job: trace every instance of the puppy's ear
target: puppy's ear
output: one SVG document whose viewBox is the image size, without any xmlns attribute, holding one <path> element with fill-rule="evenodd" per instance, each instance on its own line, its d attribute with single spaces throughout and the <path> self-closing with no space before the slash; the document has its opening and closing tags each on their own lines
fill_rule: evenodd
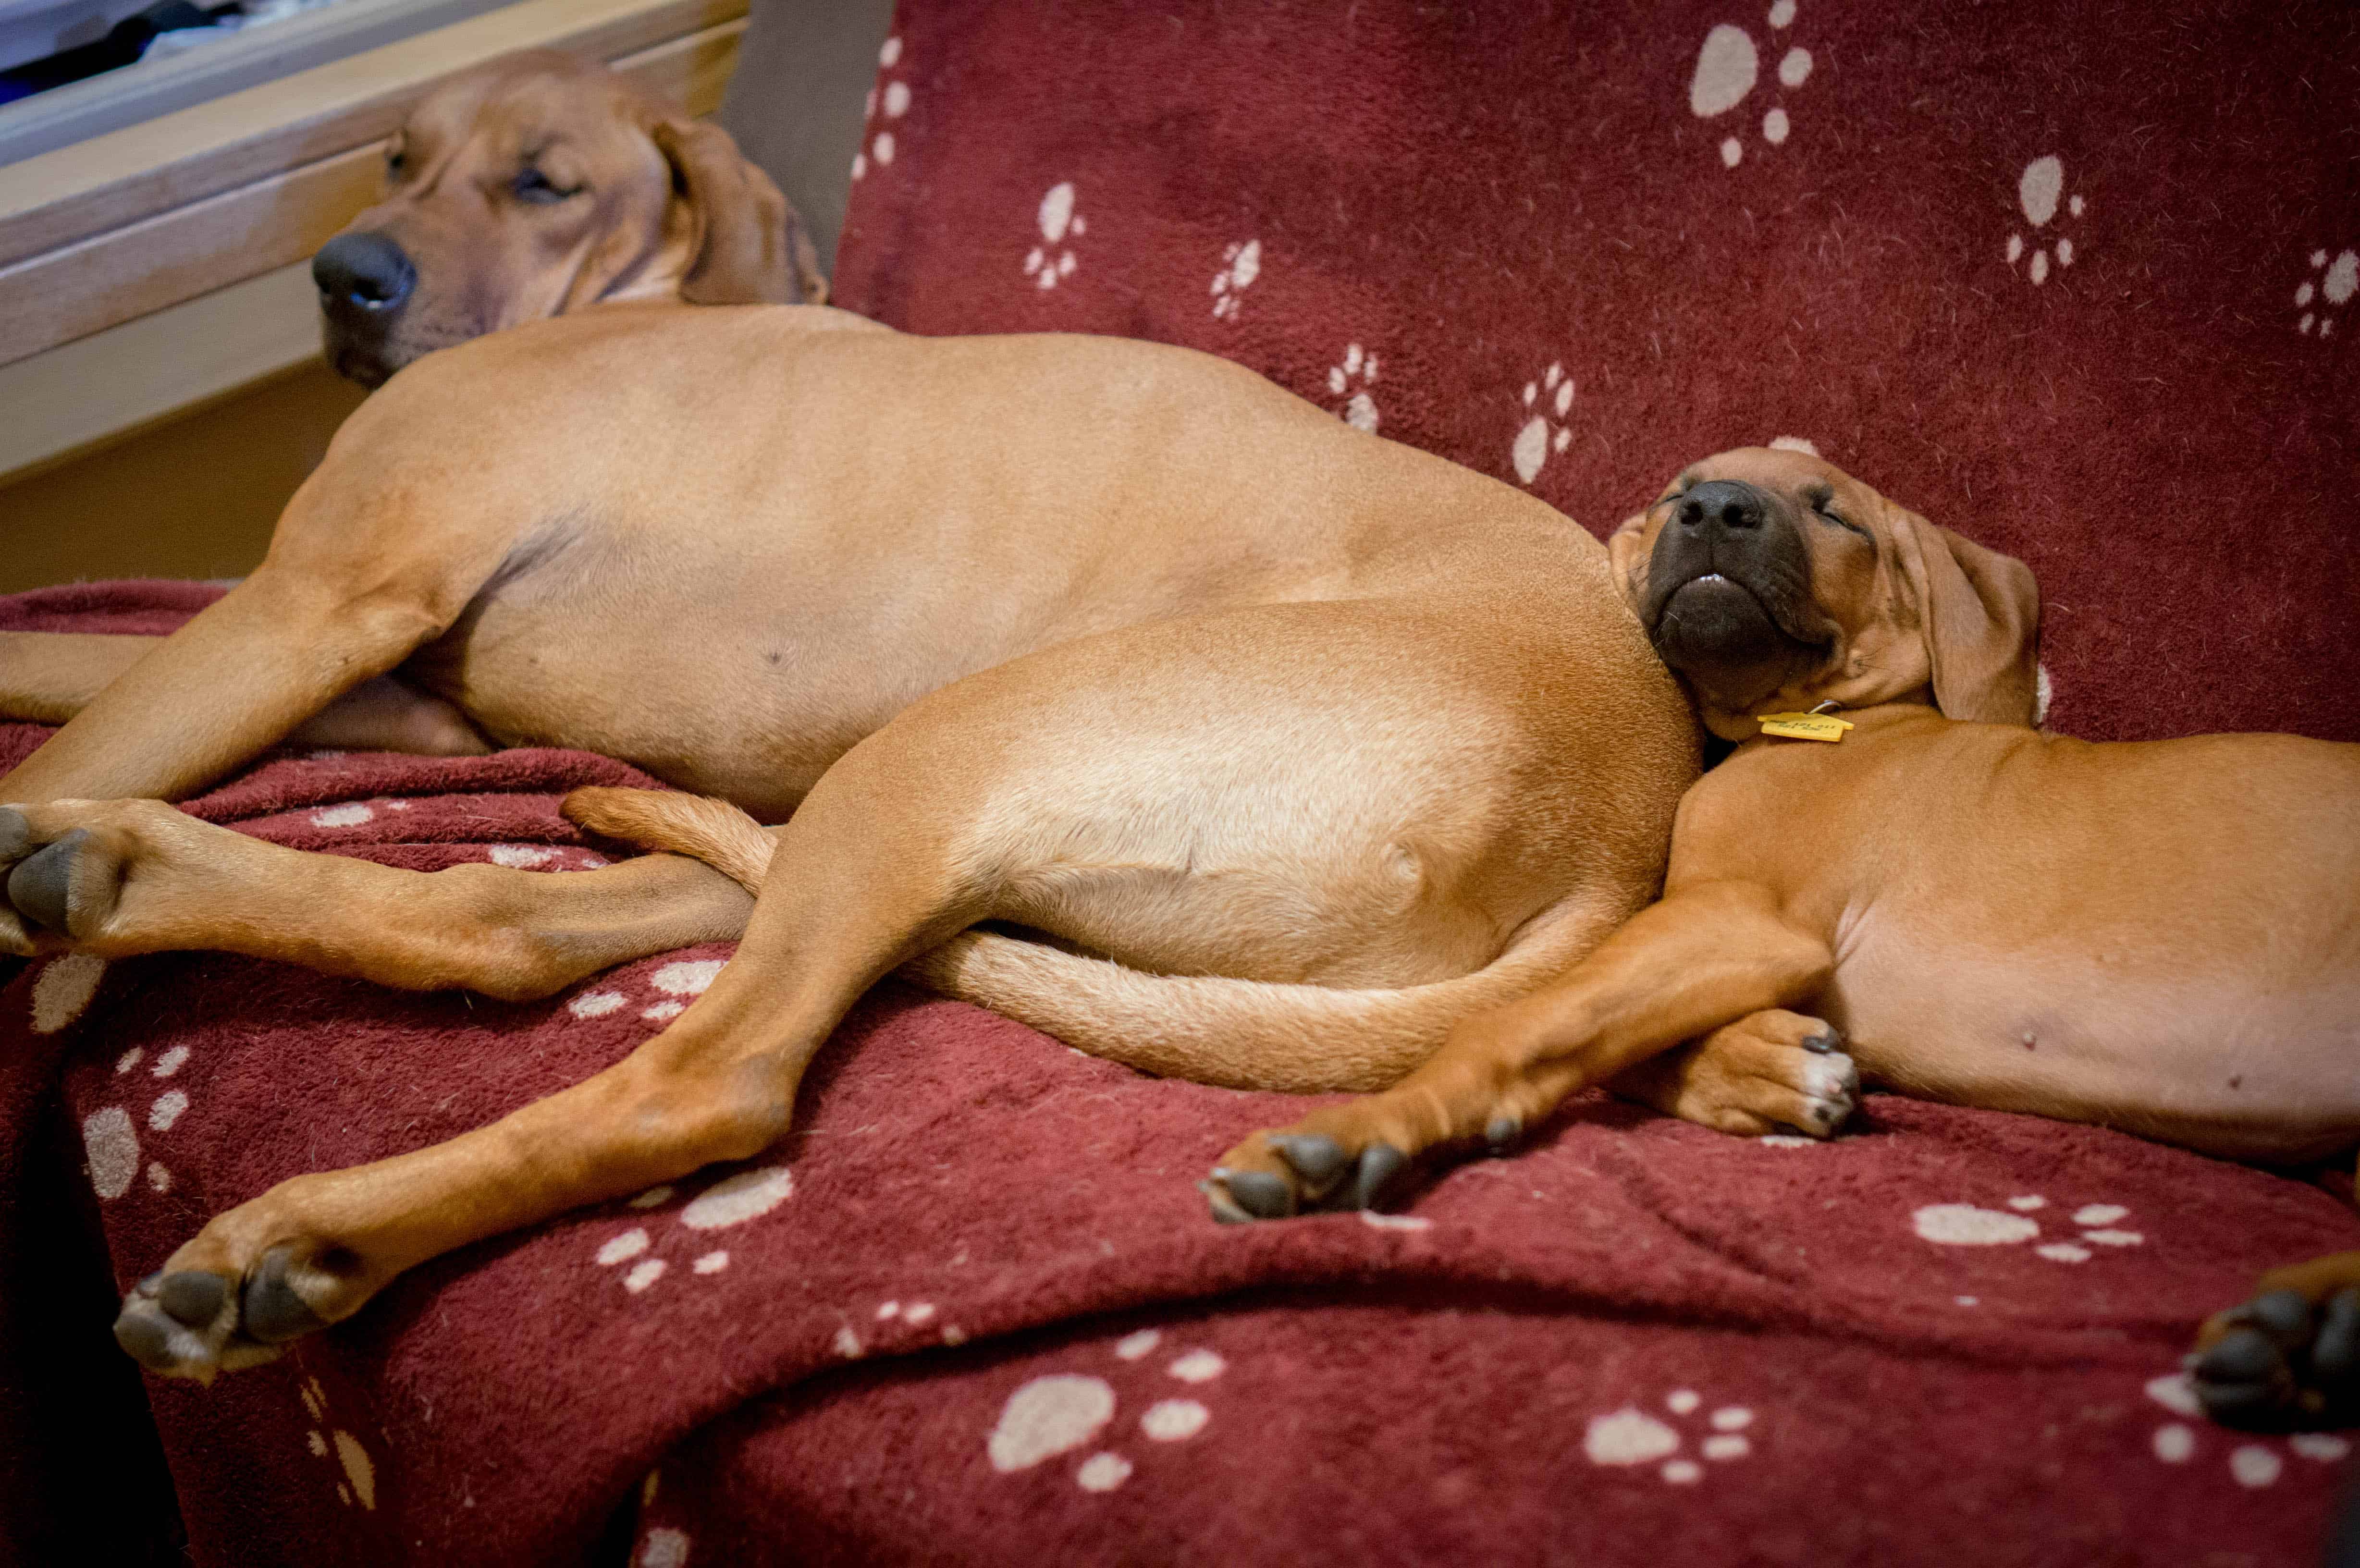
<svg viewBox="0 0 2360 1568">
<path fill-rule="evenodd" d="M 2030 725 L 2036 724 L 2038 593 L 2032 572 L 2022 561 L 1981 546 L 1899 509 L 1893 533 L 1901 569 L 1916 592 L 1924 626 L 1936 705 L 1952 719 Z"/>
<path fill-rule="evenodd" d="M 1616 587 L 1628 604 L 1635 608 L 1647 567 L 1643 538 L 1648 514 L 1643 512 L 1627 519 L 1617 528 L 1607 541 L 1611 572 Z"/>
<path fill-rule="evenodd" d="M 677 201 L 685 206 L 693 259 L 680 287 L 681 299 L 694 304 L 822 303 L 828 289 L 803 224 L 769 176 L 744 158 L 728 134 L 717 126 L 686 119 L 667 119 L 651 126 L 650 136 L 671 169 Z"/>
</svg>

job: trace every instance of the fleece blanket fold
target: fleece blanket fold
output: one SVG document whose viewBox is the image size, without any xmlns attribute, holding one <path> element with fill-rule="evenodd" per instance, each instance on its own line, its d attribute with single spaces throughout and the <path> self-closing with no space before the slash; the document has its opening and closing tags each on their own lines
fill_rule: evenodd
<svg viewBox="0 0 2360 1568">
<path fill-rule="evenodd" d="M 2086 1563 L 2094 1541 L 2301 1563 L 2326 1516 L 2343 1438 L 2239 1438 L 2202 1421 L 2177 1369 L 2189 1325 L 2275 1261 L 2355 1244 L 2360 1223 L 2320 1189 L 2100 1130 L 1872 1096 L 1859 1127 L 1835 1143 L 1732 1139 L 1601 1098 L 1572 1107 L 1521 1157 L 1442 1168 L 1394 1214 L 1216 1226 L 1190 1182 L 1239 1130 L 1297 1115 L 1298 1101 L 1139 1077 L 978 1009 L 889 985 L 858 1007 L 806 1079 L 795 1133 L 764 1157 L 485 1243 L 416 1270 L 352 1322 L 209 1388 L 149 1380 L 148 1399 L 194 1560 L 210 1563 L 582 1562 L 622 1508 L 637 1562 L 1251 1561 L 1324 1554 L 1342 1537 L 1382 1560 L 1645 1562 L 1674 1540 L 1709 1555 L 1796 1563 L 1951 1562 L 1962 1539 L 1986 1562 Z M 122 1366 L 98 1345 L 106 1293 L 153 1269 L 209 1214 L 307 1169 L 385 1156 L 459 1132 L 617 1060 L 712 981 L 728 946 L 652 955 L 534 1004 L 401 993 L 223 954 L 37 963 L 0 993 L 0 1049 L 14 1066 L 7 1147 L 49 1154 L 33 1191 L 94 1222 L 108 1278 L 40 1250 L 40 1219 L 19 1204 L 0 1234 L 13 1280 L 58 1280 L 75 1315 L 12 1287 L 11 1323 L 59 1335 L 0 1337 L 14 1410 L 121 1386 Z M 565 788 L 637 776 L 581 753 L 516 752 L 462 761 L 321 755 L 271 758 L 191 808 L 270 840 L 423 869 L 484 860 L 566 876 L 604 858 L 554 811 Z M 49 1497 L 48 1540 L 113 1528 L 77 1491 Z M 10 759 L 43 732 L 5 731 Z"/>
</svg>

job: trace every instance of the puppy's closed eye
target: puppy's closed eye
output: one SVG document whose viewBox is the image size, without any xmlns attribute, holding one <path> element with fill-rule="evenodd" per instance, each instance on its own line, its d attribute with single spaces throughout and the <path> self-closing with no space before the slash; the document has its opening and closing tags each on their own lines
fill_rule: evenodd
<svg viewBox="0 0 2360 1568">
<path fill-rule="evenodd" d="M 1812 511 L 1823 520 L 1867 539 L 1874 539 L 1866 528 L 1848 518 L 1835 508 L 1833 490 L 1818 490 L 1806 495 L 1805 499 Z"/>
</svg>

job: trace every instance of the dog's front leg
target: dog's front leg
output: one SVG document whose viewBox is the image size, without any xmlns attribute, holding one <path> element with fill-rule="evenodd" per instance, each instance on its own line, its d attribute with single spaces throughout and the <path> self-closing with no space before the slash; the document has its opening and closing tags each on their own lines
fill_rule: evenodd
<svg viewBox="0 0 2360 1568">
<path fill-rule="evenodd" d="M 0 804 L 70 799 L 183 798 L 279 739 L 346 691 L 388 670 L 449 622 L 457 606 L 443 613 L 410 593 L 354 593 L 268 564 L 108 682 L 67 725 L 0 782 Z"/>
<path fill-rule="evenodd" d="M 1390 1178 L 1415 1157 L 1440 1145 L 1479 1138 L 1503 1149 L 1579 1088 L 1600 1083 L 1662 1051 L 1754 1015 L 1802 1002 L 1821 989 L 1833 967 L 1828 945 L 1786 918 L 1768 890 L 1749 883 L 1714 882 L 1684 889 L 1637 915 L 1568 974 L 1529 997 L 1460 1022 L 1433 1057 L 1392 1089 L 1314 1113 L 1289 1129 L 1257 1133 L 1224 1155 L 1205 1186 L 1217 1217 L 1228 1220 L 1280 1217 L 1310 1209 L 1368 1207 Z"/>
<path fill-rule="evenodd" d="M 166 640 L 158 635 L 0 632 L 0 720 L 62 725 L 76 717 L 110 684 Z M 285 736 L 290 746 L 402 752 L 434 757 L 486 755 L 494 749 L 454 706 L 388 675 L 364 681 Z"/>
</svg>

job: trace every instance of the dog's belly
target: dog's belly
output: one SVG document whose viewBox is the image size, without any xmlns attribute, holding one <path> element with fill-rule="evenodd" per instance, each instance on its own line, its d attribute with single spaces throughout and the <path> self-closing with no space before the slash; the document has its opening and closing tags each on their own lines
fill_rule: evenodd
<svg viewBox="0 0 2360 1568">
<path fill-rule="evenodd" d="M 1986 954 L 1957 950 L 1928 951 L 1867 940 L 1840 965 L 1824 1012 L 1851 1038 L 1853 1056 L 1870 1077 L 1920 1097 L 2105 1125 L 2226 1157 L 2291 1161 L 2323 1157 L 2360 1142 L 2360 967 L 2353 953 L 2322 947 L 2307 958 L 2247 968 L 2209 955 L 2178 964 L 2127 951 Z"/>
</svg>

